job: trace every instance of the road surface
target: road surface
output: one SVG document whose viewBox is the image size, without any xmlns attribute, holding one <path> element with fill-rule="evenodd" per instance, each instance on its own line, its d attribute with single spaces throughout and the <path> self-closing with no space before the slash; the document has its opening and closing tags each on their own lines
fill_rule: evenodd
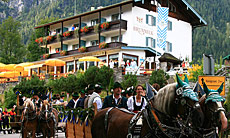
<svg viewBox="0 0 230 138">
<path fill-rule="evenodd" d="M 3 134 L 3 132 L 0 133 L 0 138 L 21 138 L 20 134 Z M 65 133 L 61 132 L 56 133 L 58 134 L 58 137 L 56 138 L 65 138 Z"/>
</svg>

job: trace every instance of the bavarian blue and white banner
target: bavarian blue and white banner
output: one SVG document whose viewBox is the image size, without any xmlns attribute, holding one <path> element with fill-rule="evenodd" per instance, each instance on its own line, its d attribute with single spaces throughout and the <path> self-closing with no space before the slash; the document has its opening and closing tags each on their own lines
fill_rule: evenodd
<svg viewBox="0 0 230 138">
<path fill-rule="evenodd" d="M 168 15 L 169 9 L 165 7 L 158 7 L 158 11 L 157 26 L 157 46 L 161 48 L 165 48 L 166 46 L 167 31 L 168 27 Z"/>
</svg>

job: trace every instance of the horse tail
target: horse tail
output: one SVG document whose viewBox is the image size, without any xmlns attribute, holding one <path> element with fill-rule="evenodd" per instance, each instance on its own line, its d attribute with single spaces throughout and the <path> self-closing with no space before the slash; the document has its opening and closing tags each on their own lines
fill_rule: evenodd
<svg viewBox="0 0 230 138">
<path fill-rule="evenodd" d="M 93 138 L 106 138 L 107 133 L 105 129 L 105 116 L 107 112 L 107 110 L 110 108 L 105 108 L 107 109 L 104 109 L 97 113 L 93 120 L 91 129 L 91 133 Z"/>
</svg>

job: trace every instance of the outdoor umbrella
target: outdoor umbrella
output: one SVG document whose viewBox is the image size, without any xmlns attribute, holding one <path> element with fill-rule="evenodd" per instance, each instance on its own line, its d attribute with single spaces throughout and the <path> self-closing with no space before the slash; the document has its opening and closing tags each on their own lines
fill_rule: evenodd
<svg viewBox="0 0 230 138">
<path fill-rule="evenodd" d="M 45 61 L 45 65 L 52 66 L 64 66 L 66 64 L 65 61 L 58 59 L 50 59 Z"/>
<path fill-rule="evenodd" d="M 0 73 L 0 77 L 8 78 L 17 77 L 18 76 L 18 72 L 12 71 L 8 71 L 10 72 L 4 72 Z"/>
<path fill-rule="evenodd" d="M 101 60 L 99 58 L 92 56 L 85 56 L 87 57 L 80 58 L 79 61 L 95 61 L 99 62 Z"/>
<path fill-rule="evenodd" d="M 24 71 L 24 67 L 26 67 L 34 65 L 35 64 L 27 62 L 25 63 L 21 63 L 15 66 L 14 68 L 15 70 L 20 72 Z"/>
<path fill-rule="evenodd" d="M 1 63 L 0 64 L 0 71 L 3 71 L 5 66 L 7 66 L 5 64 Z"/>
<path fill-rule="evenodd" d="M 2 70 L 3 71 L 14 71 L 14 66 L 15 68 L 16 64 L 8 64 L 4 66 Z"/>
</svg>

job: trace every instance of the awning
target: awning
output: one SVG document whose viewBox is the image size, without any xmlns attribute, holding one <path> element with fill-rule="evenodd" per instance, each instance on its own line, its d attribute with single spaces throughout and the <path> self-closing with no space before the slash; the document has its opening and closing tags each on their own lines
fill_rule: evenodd
<svg viewBox="0 0 230 138">
<path fill-rule="evenodd" d="M 34 65 L 27 67 L 23 67 L 26 69 L 38 68 L 43 66 L 45 64 L 36 64 L 38 65 Z"/>
<path fill-rule="evenodd" d="M 128 50 L 142 50 L 146 51 L 146 55 L 147 54 L 146 56 L 150 55 L 149 56 L 152 54 L 153 54 L 157 56 L 161 56 L 161 53 L 160 53 L 153 49 L 149 47 L 137 46 L 124 46 L 122 47 L 121 48 L 121 49 Z"/>
</svg>

